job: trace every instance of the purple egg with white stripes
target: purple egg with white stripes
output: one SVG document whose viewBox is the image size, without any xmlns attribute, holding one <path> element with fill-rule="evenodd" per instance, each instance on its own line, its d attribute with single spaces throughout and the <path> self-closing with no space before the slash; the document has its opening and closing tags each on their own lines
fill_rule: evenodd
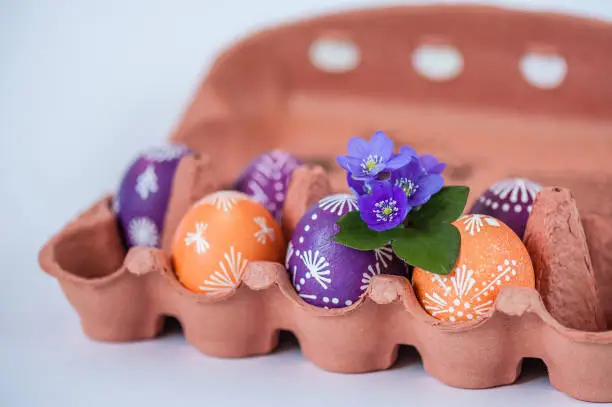
<svg viewBox="0 0 612 407">
<path fill-rule="evenodd" d="M 170 143 L 164 145 L 151 148 L 139 155 L 129 166 L 123 177 L 118 191 L 113 202 L 113 209 L 116 214 L 127 247 L 137 246 L 160 247 L 165 217 L 175 173 L 181 158 L 191 151 L 184 145 Z"/>
<path fill-rule="evenodd" d="M 261 204 L 270 212 L 275 219 L 280 220 L 287 191 L 289 182 L 293 171 L 303 163 L 299 159 L 286 151 L 276 149 L 264 153 L 253 160 L 243 171 L 235 183 L 233 188 L 248 195 Z"/>
<path fill-rule="evenodd" d="M 529 216 L 532 210 L 532 206 L 537 194 L 543 187 L 532 181 L 521 178 L 511 178 L 502 180 L 494 184 L 483 193 L 473 205 L 469 212 L 471 214 L 481 214 L 495 217 L 510 227 L 521 239 L 523 238 Z"/>
<path fill-rule="evenodd" d="M 303 216 L 297 225 L 287 249 L 285 264 L 289 272 L 292 284 L 301 298 L 306 302 L 319 307 L 330 308 L 340 308 L 349 306 L 358 301 L 367 289 L 372 278 L 378 274 L 392 274 L 406 276 L 407 265 L 395 256 L 389 247 L 370 251 L 360 251 L 342 245 L 333 241 L 333 237 L 339 230 L 337 220 L 350 211 L 358 210 L 356 196 L 349 194 L 335 194 L 324 198 L 310 208 Z"/>
</svg>

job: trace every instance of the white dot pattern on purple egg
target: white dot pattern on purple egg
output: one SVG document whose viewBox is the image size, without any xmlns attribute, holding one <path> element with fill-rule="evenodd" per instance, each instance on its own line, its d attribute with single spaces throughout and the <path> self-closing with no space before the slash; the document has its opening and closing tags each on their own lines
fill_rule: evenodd
<svg viewBox="0 0 612 407">
<path fill-rule="evenodd" d="M 348 194 L 336 194 L 324 198 L 308 210 L 297 225 L 288 247 L 285 264 L 289 272 L 292 283 L 301 298 L 310 304 L 325 308 L 339 308 L 352 305 L 362 296 L 374 276 L 381 273 L 388 274 L 405 275 L 406 268 L 403 262 L 394 256 L 390 248 L 384 248 L 371 251 L 358 251 L 333 242 L 332 237 L 339 231 L 336 221 L 350 211 L 358 210 L 356 197 Z"/>
<path fill-rule="evenodd" d="M 287 191 L 289 180 L 294 170 L 302 164 L 298 158 L 282 150 L 272 150 L 261 155 L 252 161 L 241 174 L 234 187 L 239 191 L 245 193 L 264 206 L 275 218 L 279 219 L 282 212 L 283 206 Z"/>
<path fill-rule="evenodd" d="M 514 178 L 510 179 L 505 179 L 491 186 L 474 204 L 468 213 L 473 214 L 481 214 L 491 216 L 500 220 L 511 228 L 519 237 L 523 237 L 528 218 L 532 210 L 533 203 L 537 194 L 541 190 L 541 186 L 534 182 L 523 178 Z"/>
</svg>

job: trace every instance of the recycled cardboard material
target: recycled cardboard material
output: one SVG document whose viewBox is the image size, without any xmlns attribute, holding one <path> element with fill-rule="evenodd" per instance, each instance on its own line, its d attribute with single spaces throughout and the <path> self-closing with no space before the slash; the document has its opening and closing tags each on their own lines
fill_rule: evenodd
<svg viewBox="0 0 612 407">
<path fill-rule="evenodd" d="M 570 191 L 555 187 L 540 190 L 537 195 L 527 227 L 524 240 L 534 265 L 536 288 L 540 294 L 547 309 L 559 323 L 570 328 L 588 331 L 600 331 L 606 329 L 606 320 L 598 289 L 598 282 L 595 276 L 584 230 L 576 204 Z"/>
<path fill-rule="evenodd" d="M 172 191 L 168 205 L 173 209 L 167 211 L 165 220 L 164 231 L 170 231 L 162 235 L 162 247 L 166 252 L 170 251 L 173 234 L 181 220 L 184 213 L 186 213 L 191 205 L 209 193 L 221 190 L 223 187 L 216 178 L 210 177 L 211 172 L 214 171 L 210 159 L 207 155 L 191 154 L 186 156 L 179 162 L 172 187 Z"/>
<path fill-rule="evenodd" d="M 599 214 L 587 214 L 583 219 L 584 229 L 590 251 L 594 274 L 597 284 L 599 300 L 605 316 L 608 329 L 612 329 L 612 294 L 612 259 L 612 216 L 607 216 Z"/>
<path fill-rule="evenodd" d="M 583 253 L 586 265 L 576 269 L 580 276 L 593 274 L 605 318 L 610 322 L 611 274 L 609 229 L 596 219 L 610 223 L 612 190 L 612 80 L 611 25 L 599 21 L 553 14 L 530 13 L 475 6 L 439 6 L 374 9 L 331 15 L 273 28 L 245 39 L 221 55 L 193 97 L 171 139 L 185 143 L 203 154 L 184 158 L 177 172 L 160 250 L 134 247 L 125 253 L 107 195 L 49 240 L 39 254 L 40 267 L 58 280 L 69 302 L 80 316 L 84 332 L 97 341 L 128 341 L 153 338 L 161 331 L 166 315 L 180 319 L 187 340 L 206 354 L 221 357 L 242 357 L 272 352 L 282 329 L 295 333 L 305 357 L 328 371 L 357 373 L 385 369 L 394 363 L 399 343 L 413 345 L 419 351 L 426 371 L 451 386 L 481 389 L 515 382 L 524 358 L 541 358 L 547 366 L 551 384 L 574 398 L 612 403 L 612 331 L 601 331 L 601 317 L 588 318 L 595 305 L 583 307 L 588 316 L 578 318 L 579 329 L 572 329 L 576 320 L 569 311 L 547 310 L 554 283 L 543 300 L 535 289 L 504 287 L 489 318 L 479 322 L 452 325 L 432 318 L 420 307 L 407 278 L 376 275 L 364 299 L 344 309 L 326 310 L 307 305 L 297 296 L 282 264 L 250 262 L 243 284 L 234 291 L 214 300 L 184 289 L 174 277 L 166 251 L 169 235 L 191 202 L 233 181 L 253 157 L 273 148 L 283 148 L 309 163 L 294 173 L 285 205 L 283 227 L 288 237 L 306 208 L 331 191 L 347 191 L 345 174 L 334 161 L 352 136 L 370 137 L 377 130 L 383 130 L 399 144 L 409 144 L 422 154 L 431 153 L 447 163 L 446 183 L 470 185 L 470 205 L 488 186 L 503 178 L 521 176 L 542 184 L 571 190 L 585 223 L 585 234 L 571 235 L 579 223 L 575 217 L 571 228 L 545 229 L 559 218 L 554 211 L 534 209 L 530 224 L 534 238 L 529 241 L 538 268 L 552 275 L 566 276 L 578 262 L 558 264 L 563 252 Z M 420 45 L 453 46 L 461 53 L 462 72 L 446 81 L 433 81 L 418 73 L 411 62 Z M 568 71 L 560 85 L 549 90 L 535 87 L 520 74 L 524 56 L 538 52 L 546 64 L 547 56 L 562 56 Z M 319 40 L 345 42 L 339 59 L 325 72 L 310 61 Z M 576 298 L 592 295 L 590 279 L 576 294 Z M 352 71 L 337 69 L 357 55 L 357 63 Z"/>
</svg>

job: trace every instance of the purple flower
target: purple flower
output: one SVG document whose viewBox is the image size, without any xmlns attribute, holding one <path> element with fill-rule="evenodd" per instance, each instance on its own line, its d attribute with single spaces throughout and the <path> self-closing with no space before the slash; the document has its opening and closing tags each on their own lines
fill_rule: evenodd
<svg viewBox="0 0 612 407">
<path fill-rule="evenodd" d="M 337 156 L 337 162 L 357 180 L 373 180 L 381 172 L 385 170 L 394 170 L 400 168 L 410 162 L 411 156 L 407 153 L 394 154 L 394 146 L 393 141 L 386 136 L 383 132 L 377 131 L 369 142 L 359 137 L 353 137 L 348 144 L 348 156 Z"/>
<path fill-rule="evenodd" d="M 444 184 L 444 180 L 442 176 L 438 174 L 428 173 L 423 170 L 420 159 L 414 158 L 407 165 L 391 173 L 391 183 L 396 187 L 401 189 L 407 197 L 407 202 L 408 206 L 413 207 L 419 206 L 425 204 L 435 193 L 439 192 Z"/>
<path fill-rule="evenodd" d="M 394 228 L 403 222 L 411 208 L 407 203 L 407 196 L 401 188 L 395 186 L 388 182 L 373 182 L 371 194 L 362 195 L 357 199 L 361 217 L 370 229 L 379 232 Z"/>
</svg>

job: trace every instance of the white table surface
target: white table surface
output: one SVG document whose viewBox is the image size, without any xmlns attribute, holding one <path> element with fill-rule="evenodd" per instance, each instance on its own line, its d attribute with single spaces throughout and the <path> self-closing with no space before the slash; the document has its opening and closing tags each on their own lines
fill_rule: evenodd
<svg viewBox="0 0 612 407">
<path fill-rule="evenodd" d="M 94 343 L 82 334 L 76 314 L 66 301 L 55 280 L 42 273 L 37 264 L 37 252 L 41 245 L 69 219 L 105 192 L 113 190 L 126 164 L 141 147 L 163 141 L 175 124 L 200 79 L 218 52 L 254 29 L 310 14 L 384 2 L 342 1 L 332 7 L 329 0 L 290 1 L 184 0 L 169 1 L 0 0 L 0 195 L 0 261 L 0 406 L 171 406 L 277 405 L 282 406 L 425 406 L 526 405 L 557 406 L 581 404 L 551 388 L 541 368 L 524 376 L 518 385 L 479 391 L 461 390 L 445 386 L 426 374 L 412 353 L 404 357 L 390 371 L 359 375 L 332 374 L 319 370 L 302 357 L 298 348 L 292 344 L 269 356 L 238 360 L 223 360 L 205 356 L 187 344 L 180 333 L 145 342 L 128 344 Z M 612 20 L 612 1 L 603 0 L 498 1 L 483 3 L 572 12 Z"/>
</svg>

